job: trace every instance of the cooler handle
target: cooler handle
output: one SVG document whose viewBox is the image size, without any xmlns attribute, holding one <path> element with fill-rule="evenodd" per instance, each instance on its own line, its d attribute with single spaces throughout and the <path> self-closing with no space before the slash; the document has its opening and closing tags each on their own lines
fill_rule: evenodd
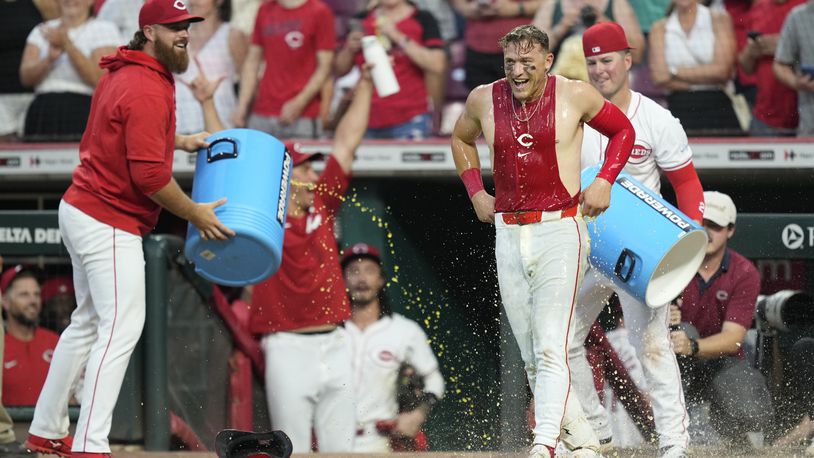
<svg viewBox="0 0 814 458">
<path fill-rule="evenodd" d="M 225 138 L 220 138 L 212 142 L 207 148 L 207 162 L 209 163 L 224 159 L 229 159 L 238 157 L 238 150 L 237 143 L 233 138 L 223 137 Z M 220 143 L 229 143 L 233 146 L 231 151 L 221 151 L 212 156 L 212 151 L 213 147 Z"/>
<path fill-rule="evenodd" d="M 618 259 L 614 269 L 614 274 L 621 279 L 625 283 L 629 281 L 632 276 L 635 267 L 636 261 L 636 257 L 634 253 L 625 247 L 622 251 Z M 630 260 L 629 267 L 623 275 L 622 270 L 625 265 L 628 258 Z"/>
</svg>

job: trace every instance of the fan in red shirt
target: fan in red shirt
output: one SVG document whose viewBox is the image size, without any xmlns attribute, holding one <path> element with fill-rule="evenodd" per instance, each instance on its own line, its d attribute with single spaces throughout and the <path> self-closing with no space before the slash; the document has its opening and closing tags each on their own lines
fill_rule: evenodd
<svg viewBox="0 0 814 458">
<path fill-rule="evenodd" d="M 318 176 L 311 163 L 321 155 L 303 153 L 297 143 L 289 143 L 287 147 L 294 161 L 292 172 L 281 267 L 275 275 L 253 288 L 251 331 L 263 335 L 262 346 L 266 361 L 265 377 L 268 403 L 273 429 L 285 431 L 292 439 L 294 453 L 309 453 L 311 446 L 311 430 L 315 432 L 320 452 L 350 452 L 356 430 L 351 368 L 351 351 L 346 334 L 336 328 L 350 316 L 350 309 L 340 265 L 334 231 L 335 217 L 349 184 L 353 157 L 368 124 L 372 86 L 368 70 L 364 70 L 351 105 L 337 127 L 332 154 L 328 156 L 323 173 Z"/>
<path fill-rule="evenodd" d="M 330 9 L 319 0 L 277 0 L 262 3 L 257 15 L 251 45 L 242 70 L 238 104 L 233 113 L 233 123 L 239 127 L 246 126 L 269 133 L 278 138 L 318 138 L 321 133 L 320 108 L 320 92 L 329 79 L 336 41 L 334 27 L 334 16 Z M 258 88 L 257 80 L 262 61 L 266 66 Z M 249 116 L 253 98 L 254 105 Z"/>
<path fill-rule="evenodd" d="M 2 306 L 6 316 L 6 333 L 4 339 L 2 387 L 2 398 L 4 405 L 31 406 L 35 404 L 47 374 L 53 352 L 59 338 L 58 334 L 38 326 L 42 304 L 40 296 L 40 284 L 34 271 L 17 266 L 5 271 L 0 279 L 0 291 L 2 291 Z"/>
<path fill-rule="evenodd" d="M 806 2 L 803 0 L 756 0 L 752 5 L 746 17 L 746 27 L 750 35 L 745 46 L 738 56 L 738 64 L 745 73 L 754 75 L 757 89 L 752 121 L 750 127 L 750 136 L 794 136 L 799 120 L 797 105 L 797 93 L 779 81 L 773 71 L 774 53 L 785 18 L 793 8 Z"/>
<path fill-rule="evenodd" d="M 421 139 L 431 135 L 431 119 L 426 79 L 431 74 L 440 75 L 446 67 L 446 57 L 437 22 L 430 12 L 416 9 L 408 0 L 381 0 L 377 7 L 361 17 L 363 30 L 352 32 L 337 57 L 336 68 L 339 75 L 347 74 L 355 64 L 363 63 L 361 52 L 361 38 L 365 35 L 378 35 L 392 59 L 393 69 L 400 88 L 399 92 L 383 98 L 375 93 L 372 104 L 369 128 L 366 134 L 367 138 L 398 139 Z"/>
<path fill-rule="evenodd" d="M 175 148 L 195 152 L 206 145 L 207 132 L 185 137 L 175 133 L 174 72 L 181 73 L 188 67 L 189 24 L 203 19 L 189 14 L 181 0 L 148 0 L 139 11 L 139 28 L 129 45 L 120 47 L 116 54 L 104 57 L 100 64 L 106 71 L 99 81 L 93 96 L 87 126 L 79 147 L 80 164 L 74 172 L 71 185 L 59 205 L 59 223 L 62 239 L 72 260 L 77 308 L 67 329 L 62 333 L 38 401 L 25 446 L 32 451 L 74 458 L 110 457 L 109 435 L 113 412 L 130 357 L 141 334 L 145 318 L 146 302 L 144 259 L 142 236 L 152 230 L 162 207 L 187 220 L 198 228 L 203 238 L 225 240 L 234 233 L 219 221 L 213 210 L 226 200 L 209 203 L 196 203 L 186 196 L 172 176 L 172 159 Z M 82 405 L 73 440 L 68 431 L 67 405 L 70 397 L 70 381 L 76 380 L 84 367 L 86 382 L 81 393 Z"/>
</svg>

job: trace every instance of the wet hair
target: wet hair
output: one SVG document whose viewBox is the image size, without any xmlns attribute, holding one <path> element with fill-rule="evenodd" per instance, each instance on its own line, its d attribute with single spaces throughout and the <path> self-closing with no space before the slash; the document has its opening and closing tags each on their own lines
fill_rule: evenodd
<svg viewBox="0 0 814 458">
<path fill-rule="evenodd" d="M 513 29 L 501 38 L 499 42 L 500 46 L 505 50 L 509 44 L 516 44 L 521 50 L 526 51 L 531 50 L 535 44 L 539 44 L 542 48 L 543 52 L 549 52 L 549 38 L 547 34 L 533 25 L 522 25 Z"/>
<path fill-rule="evenodd" d="M 130 50 L 135 50 L 139 51 L 143 50 L 144 46 L 149 41 L 145 35 L 142 30 L 138 30 L 134 35 L 127 47 Z"/>
</svg>

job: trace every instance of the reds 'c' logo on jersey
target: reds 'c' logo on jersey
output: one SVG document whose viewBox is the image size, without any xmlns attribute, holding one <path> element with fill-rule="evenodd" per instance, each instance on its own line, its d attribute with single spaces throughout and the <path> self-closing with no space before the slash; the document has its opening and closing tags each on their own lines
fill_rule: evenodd
<svg viewBox="0 0 814 458">
<path fill-rule="evenodd" d="M 636 164 L 640 164 L 644 162 L 650 158 L 653 154 L 653 147 L 648 143 L 640 139 L 636 139 L 636 143 L 634 145 L 629 159 L 629 163 Z"/>
</svg>

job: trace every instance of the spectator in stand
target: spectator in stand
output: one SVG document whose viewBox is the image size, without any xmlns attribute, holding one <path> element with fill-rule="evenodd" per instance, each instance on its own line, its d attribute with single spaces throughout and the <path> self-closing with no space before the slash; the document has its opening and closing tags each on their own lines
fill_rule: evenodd
<svg viewBox="0 0 814 458">
<path fill-rule="evenodd" d="M 56 276 L 48 279 L 44 281 L 41 287 L 41 297 L 43 308 L 41 315 L 43 326 L 59 334 L 70 324 L 71 315 L 76 308 L 75 291 L 71 277 L 67 276 Z"/>
<path fill-rule="evenodd" d="M 769 393 L 762 376 L 743 355 L 742 346 L 747 330 L 751 325 L 760 288 L 760 277 L 758 271 L 750 261 L 727 246 L 730 238 L 734 235 L 737 212 L 732 200 L 726 193 L 704 192 L 705 207 L 703 221 L 709 240 L 705 257 L 698 272 L 675 305 L 671 305 L 670 324 L 678 328 L 671 332 L 673 349 L 678 356 L 685 393 L 690 407 L 706 401 L 710 402 L 710 423 L 717 433 L 733 448 L 748 449 L 750 444 L 745 432 L 760 430 L 771 417 Z"/>
<path fill-rule="evenodd" d="M 7 458 L 34 458 L 34 454 L 22 445 L 16 438 L 14 430 L 14 425 L 8 413 L 4 407 L 4 401 L 2 397 L 3 375 L 0 370 L 0 456 Z M 5 350 L 5 328 L 2 314 L 0 314 L 0 360 L 2 360 Z M 2 281 L 0 281 L 0 296 L 4 296 L 4 290 L 2 287 Z M 3 259 L 0 255 L 0 273 L 3 269 Z"/>
<path fill-rule="evenodd" d="M 540 5 L 541 0 L 452 0 L 452 5 L 460 14 L 466 18 L 466 26 L 464 32 L 464 41 L 466 46 L 465 67 L 465 85 L 470 90 L 483 84 L 488 84 L 505 76 L 503 68 L 503 51 L 499 44 L 500 38 L 517 26 L 528 24 Z"/>
<path fill-rule="evenodd" d="M 20 66 L 20 80 L 24 86 L 34 88 L 36 96 L 29 107 L 25 121 L 24 138 L 31 141 L 80 140 L 90 111 L 91 96 L 98 81 L 104 72 L 98 65 L 102 56 L 114 53 L 121 40 L 117 28 L 111 23 L 96 19 L 92 16 L 93 0 L 60 0 L 61 16 L 57 19 L 50 20 L 33 29 L 28 38 Z"/>
<path fill-rule="evenodd" d="M 22 133 L 24 125 L 25 113 L 34 96 L 32 92 L 20 83 L 19 69 L 27 37 L 33 28 L 44 20 L 53 19 L 59 15 L 57 0 L 42 0 L 40 1 L 6 1 L 0 2 L 0 30 L 3 30 L 3 38 L 0 42 L 0 74 L 0 142 L 13 141 L 18 139 Z"/>
<path fill-rule="evenodd" d="M 814 49 L 811 45 L 814 41 L 814 0 L 809 0 L 804 5 L 800 5 L 790 12 L 785 21 L 775 53 L 775 59 L 773 67 L 775 75 L 783 84 L 797 91 L 798 95 L 798 102 L 799 122 L 797 130 L 798 137 L 814 136 Z"/>
<path fill-rule="evenodd" d="M 40 285 L 36 272 L 19 265 L 7 270 L 0 278 L 0 289 L 3 293 L 2 300 L 2 307 L 6 317 L 6 331 L 4 339 L 2 399 L 5 405 L 24 406 L 31 406 L 35 405 L 47 375 L 53 353 L 60 335 L 39 326 L 42 307 Z"/>
<path fill-rule="evenodd" d="M 369 127 L 366 133 L 366 138 L 403 139 L 418 139 L 430 136 L 432 129 L 432 122 L 426 78 L 428 74 L 442 75 L 446 67 L 446 56 L 436 20 L 429 12 L 419 10 L 406 0 L 378 0 L 368 12 L 360 15 L 362 30 L 351 32 L 337 57 L 335 68 L 338 75 L 343 76 L 352 70 L 354 63 L 360 64 L 364 61 L 361 52 L 361 38 L 366 35 L 376 35 L 392 58 L 394 71 L 401 90 L 395 94 L 382 98 L 376 93 L 373 97 Z"/>
<path fill-rule="evenodd" d="M 444 394 L 444 380 L 439 370 L 438 362 L 423 329 L 414 321 L 392 311 L 384 289 L 386 284 L 380 253 L 376 248 L 365 243 L 358 243 L 343 250 L 341 263 L 352 309 L 352 318 L 344 325 L 355 352 L 353 356 L 354 382 L 357 404 L 357 435 L 354 445 L 354 453 L 388 453 L 392 451 L 391 439 L 407 438 L 414 439 L 420 431 L 432 408 Z M 411 365 L 421 382 L 422 396 L 414 400 L 417 405 L 400 406 L 397 387 L 402 365 Z"/>
<path fill-rule="evenodd" d="M 748 16 L 754 0 L 702 0 L 702 3 L 714 9 L 726 11 L 729 15 L 733 24 L 736 51 L 735 56 L 739 55 L 748 42 Z M 734 88 L 735 92 L 742 95 L 748 103 L 749 107 L 753 107 L 755 102 L 756 84 L 755 76 L 744 72 L 741 67 L 736 65 L 736 73 L 733 78 Z"/>
<path fill-rule="evenodd" d="M 735 41 L 733 25 L 729 16 L 724 10 L 712 9 L 700 4 L 698 0 L 675 0 L 668 17 L 654 24 L 651 30 L 649 63 L 653 83 L 670 92 L 667 98 L 668 108 L 681 122 L 689 135 L 727 135 L 742 134 L 743 130 L 731 98 L 735 56 Z M 748 117 L 748 106 L 743 106 L 746 110 Z"/>
<path fill-rule="evenodd" d="M 592 24 L 585 26 L 583 19 L 587 9 L 592 9 L 596 18 L 595 23 L 611 21 L 619 23 L 625 31 L 628 41 L 633 48 L 631 51 L 634 63 L 641 61 L 645 48 L 645 41 L 635 13 L 628 0 L 543 0 L 534 17 L 533 23 L 542 30 L 549 32 L 550 46 L 555 55 L 568 37 L 576 35 L 576 48 L 578 53 L 582 52 L 581 39 L 582 32 Z"/>
<path fill-rule="evenodd" d="M 122 44 L 126 44 L 138 29 L 138 18 L 139 12 L 145 0 L 105 0 L 101 7 L 96 18 L 114 23 L 118 29 L 122 40 Z"/>
<path fill-rule="evenodd" d="M 321 175 L 316 175 L 312 162 L 320 155 L 303 153 L 295 142 L 286 145 L 292 157 L 291 190 L 289 195 L 282 260 L 279 272 L 253 287 L 250 329 L 253 333 L 262 335 L 261 345 L 266 361 L 265 381 L 268 406 L 273 428 L 285 431 L 292 440 L 294 453 L 307 453 L 311 450 L 313 429 L 320 452 L 351 452 L 355 435 L 355 405 L 352 385 L 351 356 L 352 351 L 346 334 L 338 326 L 350 317 L 350 308 L 341 269 L 334 230 L 335 217 L 349 184 L 353 157 L 367 127 L 373 88 L 369 73 L 365 67 L 350 107 L 338 125 L 333 142 L 333 150 Z"/>
<path fill-rule="evenodd" d="M 205 20 L 191 27 L 188 48 L 191 58 L 190 65 L 184 73 L 176 76 L 176 80 L 183 84 L 176 84 L 176 106 L 177 132 L 183 134 L 197 133 L 204 130 L 205 118 L 201 105 L 193 94 L 189 84 L 196 79 L 202 69 L 208 77 L 220 82 L 213 96 L 215 107 L 220 119 L 225 123 L 225 128 L 232 128 L 232 114 L 237 103 L 237 99 L 234 88 L 246 54 L 245 42 L 241 37 L 241 32 L 231 27 L 229 21 L 231 14 L 231 0 L 190 0 L 187 6 L 191 14 L 205 18 Z"/>
<path fill-rule="evenodd" d="M 628 0 L 636 16 L 643 34 L 646 38 L 650 31 L 652 24 L 664 17 L 667 10 L 672 0 Z"/>
<path fill-rule="evenodd" d="M 322 129 L 320 115 L 322 89 L 329 77 L 336 44 L 333 12 L 320 0 L 278 0 L 263 3 L 258 12 L 250 48 L 241 74 L 239 100 L 232 119 L 235 126 L 250 128 L 267 132 L 278 138 L 320 138 Z M 259 68 L 264 61 L 265 69 L 258 88 Z"/>
<path fill-rule="evenodd" d="M 250 43 L 250 37 L 252 36 L 258 11 L 261 5 L 266 0 L 232 0 L 232 15 L 230 23 L 233 27 L 245 35 L 247 41 L 246 46 L 248 47 Z"/>
<path fill-rule="evenodd" d="M 797 6 L 803 4 L 806 0 L 756 0 L 749 11 L 746 27 L 750 34 L 746 45 L 738 56 L 740 67 L 745 73 L 756 75 L 756 100 L 749 132 L 753 136 L 793 136 L 798 123 L 797 94 L 791 89 L 782 84 L 775 76 L 772 69 L 775 52 L 784 20 L 791 10 Z"/>
</svg>

